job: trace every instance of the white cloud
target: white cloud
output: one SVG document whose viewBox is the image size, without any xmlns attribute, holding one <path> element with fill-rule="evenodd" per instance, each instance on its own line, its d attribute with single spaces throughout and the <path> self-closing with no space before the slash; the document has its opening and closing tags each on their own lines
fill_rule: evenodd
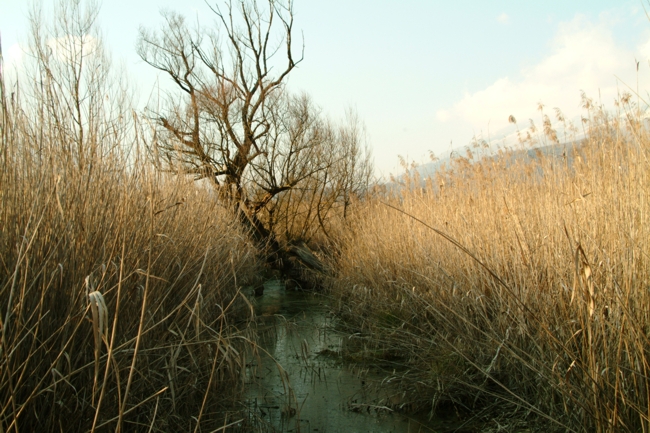
<svg viewBox="0 0 650 433">
<path fill-rule="evenodd" d="M 11 82 L 16 78 L 17 72 L 21 69 L 23 61 L 24 52 L 22 47 L 17 42 L 5 50 L 3 50 L 3 72 L 7 83 Z"/>
<path fill-rule="evenodd" d="M 5 63 L 21 63 L 23 55 L 23 50 L 19 43 L 15 43 L 9 47 L 3 55 Z"/>
<path fill-rule="evenodd" d="M 451 116 L 448 110 L 439 110 L 436 112 L 436 116 L 439 121 L 443 122 L 447 122 L 451 117 Z"/>
<path fill-rule="evenodd" d="M 58 38 L 50 38 L 46 42 L 54 59 L 64 62 L 74 55 L 73 53 L 83 48 L 84 55 L 103 55 L 102 46 L 99 40 L 95 37 L 91 35 L 84 35 L 83 38 L 75 36 L 66 36 Z M 5 77 L 6 83 L 12 82 L 25 72 L 25 65 L 29 63 L 29 55 L 26 55 L 27 50 L 17 42 L 5 50 L 3 50 L 3 73 Z"/>
<path fill-rule="evenodd" d="M 101 46 L 100 42 L 96 37 L 86 34 L 83 37 L 68 35 L 57 38 L 49 38 L 46 43 L 51 50 L 55 58 L 60 61 L 66 61 L 76 53 L 82 51 L 86 55 L 96 52 Z"/>
<path fill-rule="evenodd" d="M 637 51 L 639 54 L 641 58 L 640 58 L 636 60 L 643 61 L 650 59 L 650 39 L 648 39 L 648 40 L 642 43 L 637 47 Z"/>
<path fill-rule="evenodd" d="M 445 110 L 444 122 L 453 119 L 468 121 L 474 128 L 480 129 L 489 124 L 491 129 L 497 131 L 508 126 L 508 116 L 513 115 L 521 122 L 527 122 L 528 118 L 538 119 L 540 114 L 536 112 L 538 102 L 545 103 L 547 114 L 552 114 L 552 107 L 559 107 L 569 119 L 580 114 L 580 91 L 585 91 L 587 95 L 611 107 L 620 90 L 625 90 L 625 86 L 618 87 L 616 76 L 623 77 L 626 83 L 636 85 L 635 56 L 644 62 L 650 55 L 650 40 L 640 46 L 636 53 L 617 45 L 613 39 L 610 24 L 603 20 L 598 23 L 593 23 L 578 15 L 573 21 L 561 24 L 553 41 L 551 53 L 535 65 L 521 71 L 522 78 L 516 81 L 504 76 L 483 90 L 467 94 L 452 107 Z"/>
<path fill-rule="evenodd" d="M 502 24 L 508 24 L 510 19 L 509 15 L 504 12 L 505 13 L 501 13 L 497 18 L 497 21 Z"/>
</svg>

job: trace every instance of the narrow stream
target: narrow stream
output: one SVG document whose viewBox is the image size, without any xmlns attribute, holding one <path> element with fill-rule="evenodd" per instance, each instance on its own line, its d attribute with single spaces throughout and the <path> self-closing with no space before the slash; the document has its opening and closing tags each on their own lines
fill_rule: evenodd
<svg viewBox="0 0 650 433">
<path fill-rule="evenodd" d="M 341 358 L 342 343 L 345 336 L 335 330 L 325 297 L 316 294 L 287 291 L 280 282 L 267 282 L 263 295 L 255 299 L 257 313 L 259 317 L 260 345 L 257 355 L 252 355 L 247 369 L 245 402 L 249 416 L 249 425 L 262 432 L 391 432 L 398 433 L 435 431 L 432 423 L 425 419 L 414 419 L 395 412 L 386 406 L 387 394 L 377 391 L 377 384 L 383 378 L 365 368 L 347 365 Z"/>
</svg>

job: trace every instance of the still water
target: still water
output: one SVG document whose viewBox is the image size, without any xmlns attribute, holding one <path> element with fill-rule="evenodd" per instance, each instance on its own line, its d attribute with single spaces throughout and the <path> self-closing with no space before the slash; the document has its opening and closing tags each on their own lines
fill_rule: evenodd
<svg viewBox="0 0 650 433">
<path fill-rule="evenodd" d="M 436 431 L 434 423 L 425 418 L 415 419 L 393 411 L 390 407 L 390 390 L 388 386 L 381 386 L 382 376 L 362 366 L 352 366 L 342 361 L 341 354 L 346 336 L 334 329 L 334 319 L 329 312 L 326 298 L 317 294 L 288 291 L 278 281 L 265 284 L 264 294 L 254 300 L 259 319 L 260 347 L 250 358 L 247 371 L 245 404 L 249 417 L 249 423 L 256 431 L 279 432 L 386 432 L 403 433 Z"/>
</svg>

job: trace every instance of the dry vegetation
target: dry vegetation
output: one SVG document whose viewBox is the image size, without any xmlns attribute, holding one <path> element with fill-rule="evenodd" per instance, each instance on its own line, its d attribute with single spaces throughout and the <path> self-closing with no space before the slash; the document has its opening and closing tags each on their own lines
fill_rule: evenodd
<svg viewBox="0 0 650 433">
<path fill-rule="evenodd" d="M 84 11 L 78 3 L 62 3 L 64 10 L 49 27 L 33 15 L 31 49 L 36 55 L 27 79 L 2 89 L 2 151 L 0 155 L 0 431 L 211 431 L 235 420 L 227 412 L 241 387 L 245 348 L 254 340 L 249 327 L 251 308 L 238 289 L 260 271 L 257 252 L 230 212 L 220 206 L 208 190 L 184 178 L 162 175 L 146 163 L 139 139 L 143 133 L 130 110 L 128 95 L 109 67 L 110 63 L 93 31 L 96 12 L 92 5 Z"/>
<path fill-rule="evenodd" d="M 649 174 L 650 136 L 647 126 L 627 94 L 617 104 L 617 111 L 609 115 L 584 98 L 586 138 L 577 146 L 561 146 L 547 116 L 541 133 L 533 128 L 520 134 L 525 146 L 539 142 L 558 145 L 556 154 L 535 150 L 501 151 L 497 157 L 473 161 L 471 148 L 466 157 L 458 157 L 423 188 L 414 178 L 398 194 L 361 205 L 352 232 L 344 238 L 341 256 L 337 261 L 339 271 L 331 286 L 339 301 L 340 313 L 361 333 L 368 360 L 387 359 L 404 367 L 393 372 L 404 384 L 403 406 L 463 412 L 465 421 L 499 417 L 485 428 L 514 428 L 524 422 L 546 431 L 650 431 L 650 303 L 649 246 L 650 178 Z"/>
<path fill-rule="evenodd" d="M 146 112 L 156 131 L 155 139 L 148 142 L 158 169 L 173 173 L 191 174 L 197 179 L 205 179 L 225 202 L 230 202 L 243 224 L 250 228 L 269 252 L 270 262 L 275 268 L 300 280 L 300 270 L 292 265 L 296 255 L 287 254 L 286 243 L 314 240 L 327 244 L 328 230 L 333 215 L 345 214 L 353 197 L 365 194 L 372 172 L 372 166 L 360 122 L 353 112 L 348 112 L 345 121 L 338 124 L 330 122 L 306 94 L 294 95 L 286 87 L 287 80 L 303 57 L 294 27 L 293 1 L 260 1 L 220 2 L 207 8 L 217 24 L 207 28 L 189 24 L 182 15 L 169 12 L 162 13 L 163 23 L 160 30 L 140 29 L 137 50 L 142 59 L 174 83 L 174 91 L 150 103 Z"/>
<path fill-rule="evenodd" d="M 255 254 L 229 214 L 198 194 L 192 185 L 167 182 L 144 170 L 125 169 L 122 160 L 97 161 L 94 170 L 86 173 L 48 161 L 30 162 L 28 144 L 13 136 L 2 163 L 1 246 L 2 351 L 0 385 L 2 431 L 82 431 L 114 429 L 165 431 L 193 430 L 202 414 L 201 427 L 222 426 L 224 404 L 236 395 L 248 333 L 246 321 L 250 315 L 236 289 L 237 279 L 257 272 Z"/>
<path fill-rule="evenodd" d="M 136 110 L 125 75 L 115 72 L 96 23 L 100 5 L 93 1 L 58 0 L 50 13 L 43 13 L 37 3 L 31 12 L 26 62 L 11 80 L 5 80 L 0 49 L 0 329 L 0 431 L 220 431 L 238 423 L 236 402 L 240 394 L 247 353 L 256 348 L 252 306 L 239 289 L 252 283 L 258 287 L 269 264 L 286 272 L 282 277 L 312 283 L 302 271 L 305 263 L 319 270 L 323 266 L 303 242 L 315 239 L 325 246 L 333 216 L 346 213 L 353 199 L 365 190 L 372 170 L 358 120 L 351 114 L 341 126 L 327 121 L 307 96 L 293 96 L 285 89 L 285 78 L 300 60 L 292 58 L 292 3 L 243 1 L 211 9 L 220 20 L 215 30 L 189 28 L 180 14 L 166 13 L 161 33 L 142 31 L 138 52 L 151 65 L 165 72 L 179 88 L 151 102 L 143 115 Z M 277 53 L 286 53 L 284 68 L 276 76 Z M 230 49 L 221 50 L 220 37 L 227 39 Z"/>
<path fill-rule="evenodd" d="M 259 240 L 280 243 L 289 251 L 310 240 L 331 248 L 336 275 L 328 280 L 342 316 L 353 326 L 363 349 L 356 354 L 373 362 L 388 361 L 404 388 L 397 406 L 459 412 L 470 422 L 491 419 L 487 427 L 529 425 L 562 431 L 650 431 L 650 305 L 648 227 L 650 134 L 645 120 L 627 95 L 620 99 L 616 113 L 609 114 L 585 99 L 585 137 L 577 146 L 562 146 L 546 115 L 541 132 L 532 128 L 520 134 L 523 150 L 504 150 L 492 158 L 457 157 L 427 183 L 411 177 L 401 189 L 363 201 L 372 170 L 359 122 L 352 116 L 341 126 L 330 124 L 307 98 L 288 95 L 282 80 L 296 66 L 291 53 L 292 11 L 269 3 L 268 15 L 277 12 L 288 64 L 274 79 L 259 56 L 256 63 L 223 64 L 212 33 L 202 46 L 200 29 L 190 31 L 179 15 L 168 14 L 167 29 L 176 30 L 175 51 L 161 49 L 154 33 L 142 33 L 141 55 L 174 78 L 185 96 L 171 93 L 165 117 L 148 110 L 149 124 L 132 110 L 127 87 L 112 71 L 95 25 L 97 6 L 62 1 L 60 13 L 48 27 L 33 13 L 30 51 L 35 57 L 24 84 L 5 89 L 1 73 L 0 236 L 0 431 L 215 431 L 239 419 L 228 411 L 240 387 L 246 349 L 254 342 L 250 305 L 238 289 L 260 275 Z M 240 10 L 217 11 L 234 51 L 259 47 L 261 14 L 245 2 Z M 555 145 L 559 153 L 529 150 L 541 142 Z M 233 26 L 232 15 L 239 13 L 248 27 Z"/>
</svg>

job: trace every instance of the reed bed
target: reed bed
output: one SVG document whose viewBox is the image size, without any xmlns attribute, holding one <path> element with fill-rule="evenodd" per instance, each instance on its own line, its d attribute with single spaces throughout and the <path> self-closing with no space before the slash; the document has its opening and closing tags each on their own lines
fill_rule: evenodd
<svg viewBox="0 0 650 433">
<path fill-rule="evenodd" d="M 158 173 L 147 164 L 132 128 L 126 139 L 107 147 L 108 138 L 95 146 L 93 156 L 80 160 L 58 126 L 42 122 L 18 106 L 5 112 L 0 160 L 0 309 L 1 325 L 0 360 L 0 432 L 101 431 L 211 431 L 236 421 L 228 412 L 241 389 L 246 349 L 254 339 L 249 327 L 252 311 L 238 289 L 261 270 L 256 251 L 233 217 L 207 190 L 189 180 Z"/>
<path fill-rule="evenodd" d="M 457 156 L 431 180 L 409 178 L 399 191 L 358 206 L 351 231 L 340 234 L 342 249 L 336 261 L 337 274 L 329 284 L 339 303 L 339 312 L 358 335 L 357 354 L 372 362 L 389 362 L 391 382 L 403 385 L 397 407 L 457 413 L 465 423 L 491 430 L 526 428 L 541 431 L 650 432 L 650 271 L 650 178 L 649 174 L 650 138 L 647 122 L 625 94 L 610 113 L 585 98 L 584 133 L 571 144 L 561 146 L 547 116 L 542 117 L 545 127 L 522 132 L 522 149 L 501 149 L 495 157 L 474 158 L 471 147 L 464 156 Z M 554 145 L 536 149 L 532 145 Z"/>
</svg>

